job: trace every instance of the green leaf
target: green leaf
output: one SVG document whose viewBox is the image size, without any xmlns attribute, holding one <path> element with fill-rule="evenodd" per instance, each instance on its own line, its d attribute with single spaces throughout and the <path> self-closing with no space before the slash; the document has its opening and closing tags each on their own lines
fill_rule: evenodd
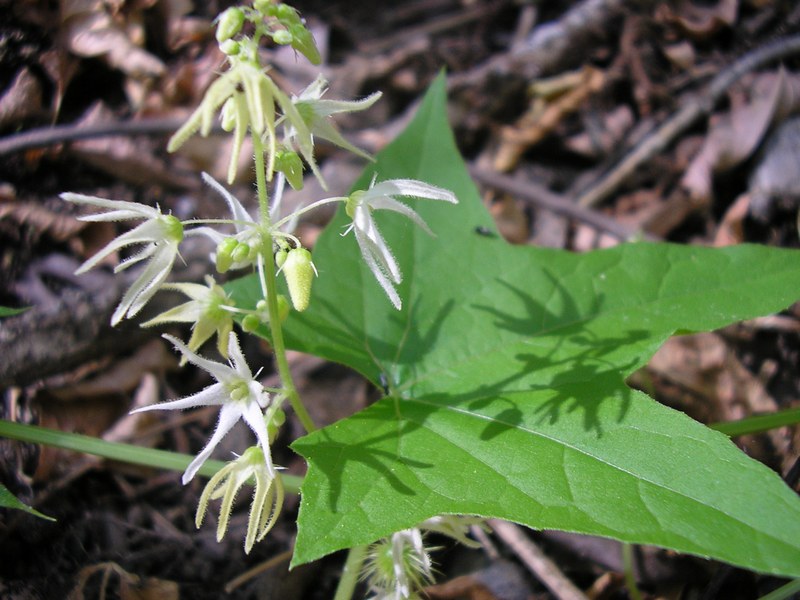
<svg viewBox="0 0 800 600">
<path fill-rule="evenodd" d="M 501 239 L 476 234 L 475 228 L 492 224 L 457 152 L 446 120 L 444 83 L 441 79 L 430 90 L 413 123 L 369 168 L 357 187 L 365 188 L 374 170 L 380 179 L 417 178 L 455 191 L 460 205 L 408 200 L 438 235 L 434 239 L 399 215 L 376 213 L 376 220 L 405 274 L 400 290 L 404 310 L 395 311 L 361 259 L 354 240 L 340 237 L 347 220 L 341 212 L 317 242 L 313 258 L 319 272 L 308 311 L 288 318 L 285 335 L 291 347 L 349 365 L 377 383 L 385 377 L 391 395 L 362 412 L 296 441 L 292 446 L 310 462 L 303 488 L 294 564 L 301 564 L 339 549 L 370 542 L 438 514 L 461 513 L 508 519 L 538 529 L 557 529 L 612 537 L 623 541 L 657 545 L 771 573 L 800 577 L 800 500 L 773 472 L 745 456 L 723 436 L 627 387 L 624 382 L 674 331 L 702 331 L 784 308 L 797 298 L 800 281 L 800 256 L 792 251 L 746 245 L 722 250 L 671 245 L 633 244 L 580 255 L 555 250 L 510 246 Z M 255 298 L 257 283 L 244 280 L 235 287 L 242 306 Z"/>
<path fill-rule="evenodd" d="M 14 316 L 22 313 L 28 310 L 31 307 L 15 308 L 0 306 L 0 318 L 5 317 Z"/>
<path fill-rule="evenodd" d="M 50 517 L 23 503 L 17 498 L 0 482 L 0 506 L 23 511 L 43 519 L 51 521 L 57 520 L 51 517 Z"/>
</svg>

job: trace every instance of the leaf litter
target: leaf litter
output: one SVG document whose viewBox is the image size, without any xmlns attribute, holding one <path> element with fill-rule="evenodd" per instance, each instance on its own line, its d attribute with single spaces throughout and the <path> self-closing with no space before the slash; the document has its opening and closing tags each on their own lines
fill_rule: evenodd
<svg viewBox="0 0 800 600">
<path fill-rule="evenodd" d="M 613 1 L 554 2 L 537 7 L 534 19 L 516 3 L 477 1 L 479 20 L 467 14 L 469 3 L 441 0 L 402 3 L 377 23 L 373 13 L 342 3 L 307 3 L 302 13 L 331 31 L 326 68 L 345 78 L 351 96 L 382 89 L 387 99 L 387 127 L 375 121 L 350 122 L 351 133 L 376 148 L 390 139 L 441 66 L 450 68 L 452 117 L 463 153 L 480 165 L 502 169 L 517 181 L 538 183 L 567 203 L 591 189 L 681 107 L 705 96 L 709 80 L 751 49 L 768 45 L 779 31 L 788 38 L 800 31 L 800 11 L 785 4 L 723 0 L 621 8 Z M 42 511 L 70 525 L 61 531 L 21 518 L 9 522 L 5 535 L 33 565 L 16 570 L 4 555 L 4 589 L 49 595 L 100 589 L 109 580 L 121 596 L 122 588 L 151 577 L 166 595 L 176 581 L 183 596 L 217 597 L 220 583 L 291 546 L 292 522 L 246 561 L 237 545 L 218 546 L 190 525 L 197 490 L 179 490 L 170 476 L 131 474 L 101 462 L 46 495 L 46 489 L 75 469 L 68 463 L 50 463 L 51 474 L 30 484 L 31 466 L 9 461 L 18 493 L 25 501 L 43 497 Z M 597 210 L 607 217 L 673 241 L 706 244 L 759 241 L 798 247 L 795 190 L 784 176 L 795 162 L 791 115 L 796 113 L 798 54 L 788 53 L 781 68 L 773 61 L 726 90 L 727 99 L 667 142 L 665 151 L 643 162 Z M 52 123 L 76 124 L 101 101 L 108 109 L 101 118 L 110 122 L 156 117 L 179 118 L 205 86 L 215 58 L 209 54 L 208 14 L 186 2 L 155 1 L 142 3 L 63 2 L 64 44 L 36 48 L 35 32 L 46 31 L 45 7 L 12 19 L 22 41 L 0 53 L 2 134 Z M 0 169 L 10 192 L 0 204 L 0 246 L 5 287 L 3 304 L 26 305 L 27 298 L 9 291 L 27 265 L 52 252 L 75 255 L 83 244 L 73 236 L 84 235 L 72 219 L 49 211 L 47 201 L 74 180 L 90 192 L 123 176 L 128 188 L 178 212 L 202 211 L 205 199 L 179 191 L 191 170 L 188 157 L 165 157 L 156 139 L 122 137 L 17 151 Z M 794 373 L 798 358 L 798 330 L 751 323 L 734 333 L 670 341 L 646 370 L 635 376 L 664 403 L 709 420 L 739 417 L 796 405 L 800 384 Z M 518 243 L 546 240 L 556 247 L 583 250 L 618 242 L 580 219 L 564 216 L 500 188 L 486 188 L 485 198 L 506 234 Z M 141 358 L 111 355 L 105 358 L 163 398 L 203 382 L 198 373 L 178 381 Z M 324 403 L 334 385 L 355 410 L 377 392 L 356 378 L 317 366 L 309 371 L 310 394 Z M 786 472 L 798 455 L 800 436 L 795 426 L 740 442 L 775 468 Z M 702 590 L 710 579 L 668 560 L 665 574 L 639 573 L 651 593 L 662 593 L 677 582 Z M 614 585 L 607 569 L 567 551 L 561 564 L 583 589 Z M 34 387 L 9 383 L 4 395 L 13 413 L 33 421 L 32 398 L 56 390 L 59 382 L 47 378 Z M 743 572 L 721 586 L 726 598 L 750 598 L 776 584 Z M 190 423 L 188 434 L 167 422 L 161 442 L 183 451 L 196 446 L 207 423 Z M 602 73 L 602 80 L 577 80 L 536 110 L 531 93 L 549 82 L 568 81 L 577 73 Z M 101 433 L 113 430 L 115 419 L 73 402 L 81 418 L 67 426 Z M 233 597 L 253 597 L 288 576 L 281 567 L 237 589 Z M 328 597 L 337 577 L 338 558 L 314 567 L 321 583 L 315 597 Z M 86 157 L 113 151 L 125 169 L 120 173 Z M 203 169 L 226 151 L 212 145 L 196 152 Z M 459 554 L 444 563 L 445 573 L 457 572 L 475 556 Z M 563 551 L 564 537 L 537 535 L 547 552 Z M 113 392 L 122 413 L 140 385 Z M 688 160 L 678 153 L 692 137 L 700 142 Z M 291 60 L 278 60 L 288 82 L 293 79 Z M 296 581 L 288 598 L 310 597 Z M 167 43 L 159 44 L 147 32 L 168 31 Z M 107 84 L 101 89 L 86 86 L 94 75 Z M 358 47 L 373 47 L 372 56 L 358 55 Z M 528 580 L 531 592 L 543 594 L 540 584 Z M 614 33 L 626 31 L 625 45 Z M 267 358 L 257 345 L 249 351 Z M 181 565 L 167 559 L 183 555 Z M 784 317 L 795 324 L 796 312 Z"/>
</svg>

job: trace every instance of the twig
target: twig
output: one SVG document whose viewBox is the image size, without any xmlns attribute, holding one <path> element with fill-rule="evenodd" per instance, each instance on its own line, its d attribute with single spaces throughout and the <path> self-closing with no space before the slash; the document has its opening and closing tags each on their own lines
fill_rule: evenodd
<svg viewBox="0 0 800 600">
<path fill-rule="evenodd" d="M 246 571 L 228 582 L 224 588 L 226 594 L 229 594 L 242 585 L 264 572 L 283 562 L 290 560 L 293 553 L 293 549 L 289 549 L 265 561 Z"/>
<path fill-rule="evenodd" d="M 473 21 L 485 20 L 498 11 L 504 3 L 479 4 L 456 14 L 446 15 L 426 21 L 417 26 L 411 27 L 379 40 L 367 42 L 359 47 L 359 51 L 366 55 L 370 55 L 385 51 L 402 43 L 414 37 L 438 34 L 454 28 L 462 27 Z"/>
<path fill-rule="evenodd" d="M 520 181 L 511 177 L 471 166 L 469 170 L 472 177 L 477 181 L 495 189 L 511 194 L 557 214 L 583 222 L 624 241 L 639 238 L 653 241 L 659 238 L 649 234 L 631 229 L 617 221 L 592 210 L 576 205 L 568 199 L 534 183 Z"/>
<path fill-rule="evenodd" d="M 558 568 L 542 551 L 533 541 L 523 534 L 520 527 L 508 522 L 491 519 L 489 524 L 498 536 L 512 549 L 539 580 L 560 600 L 587 600 L 587 598 Z"/>
<path fill-rule="evenodd" d="M 800 35 L 780 39 L 758 49 L 746 54 L 730 67 L 719 73 L 712 81 L 707 92 L 686 105 L 660 126 L 656 131 L 646 138 L 611 171 L 577 201 L 580 206 L 586 207 L 595 206 L 609 197 L 636 171 L 645 163 L 664 150 L 681 134 L 701 118 L 709 116 L 717 104 L 732 85 L 745 74 L 772 62 L 800 52 Z"/>
<path fill-rule="evenodd" d="M 146 119 L 135 121 L 127 121 L 90 125 L 67 124 L 29 130 L 0 139 L 0 156 L 22 151 L 32 148 L 47 146 L 70 141 L 117 135 L 128 135 L 155 134 L 164 135 L 172 133 L 182 125 L 183 119 L 167 118 L 165 119 Z"/>
</svg>

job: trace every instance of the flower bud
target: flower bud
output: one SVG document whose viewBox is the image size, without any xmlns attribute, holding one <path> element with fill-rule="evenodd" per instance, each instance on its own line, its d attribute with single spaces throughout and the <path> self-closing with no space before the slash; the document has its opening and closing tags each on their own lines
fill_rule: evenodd
<svg viewBox="0 0 800 600">
<path fill-rule="evenodd" d="M 287 45 L 293 43 L 293 37 L 291 33 L 284 29 L 276 31 L 272 34 L 272 38 L 275 43 L 281 45 Z"/>
<path fill-rule="evenodd" d="M 216 268 L 219 273 L 225 273 L 235 261 L 232 256 L 233 251 L 234 251 L 240 243 L 233 237 L 224 239 L 217 247 L 216 256 Z"/>
<path fill-rule="evenodd" d="M 276 15 L 279 20 L 285 23 L 301 23 L 300 18 L 298 12 L 292 7 L 286 4 L 278 4 L 277 6 Z"/>
<path fill-rule="evenodd" d="M 234 262 L 242 262 L 248 260 L 250 256 L 251 249 L 249 245 L 245 243 L 238 243 L 231 255 Z"/>
<path fill-rule="evenodd" d="M 283 272 L 287 282 L 292 303 L 295 309 L 300 312 L 304 311 L 308 306 L 310 300 L 311 288 L 315 271 L 311 258 L 311 253 L 307 250 L 303 248 L 296 248 L 289 251 L 282 267 Z"/>
<path fill-rule="evenodd" d="M 275 254 L 275 261 L 276 265 L 279 269 L 283 266 L 285 262 L 289 252 L 289 248 L 280 248 Z"/>
<path fill-rule="evenodd" d="M 265 16 L 275 16 L 277 13 L 277 7 L 272 0 L 256 0 L 253 4 L 255 10 Z"/>
<path fill-rule="evenodd" d="M 220 45 L 220 50 L 225 54 L 229 56 L 234 56 L 238 54 L 241 48 L 240 43 L 232 39 L 228 39 Z"/>
<path fill-rule="evenodd" d="M 289 27 L 292 39 L 291 46 L 306 57 L 313 65 L 319 65 L 321 62 L 321 57 L 312 34 L 303 24 L 298 23 Z"/>
<path fill-rule="evenodd" d="M 261 324 L 261 320 L 254 314 L 248 314 L 242 319 L 241 325 L 242 329 L 247 333 L 254 333 Z"/>
<path fill-rule="evenodd" d="M 219 17 L 217 26 L 216 37 L 217 41 L 221 44 L 239 33 L 245 20 L 245 15 L 241 9 L 234 7 L 230 7 L 223 12 Z"/>
<path fill-rule="evenodd" d="M 271 419 L 267 423 L 268 437 L 269 435 L 270 442 L 274 442 L 275 438 L 276 438 L 280 428 L 284 423 L 286 419 L 285 412 L 281 409 L 277 409 L 273 414 Z"/>
</svg>

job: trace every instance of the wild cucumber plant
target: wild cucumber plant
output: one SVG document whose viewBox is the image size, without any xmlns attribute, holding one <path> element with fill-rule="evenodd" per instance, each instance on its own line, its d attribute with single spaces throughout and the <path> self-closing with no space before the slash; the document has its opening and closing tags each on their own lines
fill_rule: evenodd
<svg viewBox="0 0 800 600">
<path fill-rule="evenodd" d="M 469 544 L 468 529 L 486 517 L 504 518 L 535 527 L 575 531 L 671 548 L 774 574 L 800 577 L 800 500 L 775 474 L 745 456 L 723 436 L 627 387 L 625 381 L 672 333 L 706 330 L 783 308 L 799 296 L 800 258 L 794 251 L 748 246 L 721 250 L 637 243 L 582 255 L 505 244 L 499 237 L 475 235 L 476 227 L 492 227 L 454 146 L 444 113 L 443 80 L 433 85 L 412 126 L 370 166 L 353 194 L 322 199 L 287 215 L 280 203 L 285 182 L 300 188 L 305 167 L 325 185 L 316 163 L 313 141 L 319 137 L 364 156 L 337 131 L 331 115 L 369 108 L 381 94 L 350 102 L 325 99 L 326 80 L 319 78 L 295 96 L 277 86 L 258 52 L 263 39 L 290 46 L 316 64 L 321 58 L 298 12 L 286 4 L 257 0 L 252 5 L 225 10 L 217 21 L 217 39 L 226 57 L 225 69 L 168 146 L 174 151 L 196 133 L 208 134 L 216 117 L 235 138 L 227 180 L 231 184 L 246 137 L 253 143 L 258 213 L 252 216 L 224 186 L 204 174 L 205 182 L 226 201 L 230 218 L 183 221 L 154 207 L 66 192 L 64 200 L 107 210 L 83 219 L 98 221 L 141 221 L 79 268 L 86 271 L 112 252 L 135 245 L 140 249 L 115 270 L 147 262 L 113 314 L 112 323 L 136 316 L 159 289 L 172 288 L 190 300 L 145 323 L 192 322 L 189 342 L 165 335 L 186 360 L 209 372 L 217 382 L 199 393 L 139 410 L 220 406 L 219 421 L 209 441 L 184 472 L 183 483 L 191 481 L 223 437 L 241 418 L 254 432 L 256 443 L 213 475 L 199 501 L 196 523 L 200 526 L 212 500 L 222 499 L 217 534 L 224 536 L 235 496 L 244 485 L 255 485 L 244 549 L 249 550 L 271 530 L 282 507 L 285 487 L 269 446 L 284 423 L 287 400 L 309 434 L 292 445 L 310 464 L 302 489 L 294 566 L 348 547 L 365 567 L 375 597 L 410 598 L 433 574 L 423 534 L 432 530 Z M 285 357 L 288 346 L 351 366 L 386 391 L 384 398 L 360 413 L 318 431 L 297 392 Z M 204 234 L 217 244 L 213 259 L 217 272 L 247 269 L 255 273 L 222 287 L 209 274 L 206 285 L 166 282 L 184 238 Z M 281 383 L 277 389 L 263 387 L 242 354 L 234 322 L 244 331 L 270 338 Z M 291 231 L 300 215 L 330 202 L 343 206 L 311 254 Z M 215 334 L 224 363 L 202 357 L 201 346 Z M 356 580 L 346 576 L 338 598 L 350 595 Z"/>
</svg>

